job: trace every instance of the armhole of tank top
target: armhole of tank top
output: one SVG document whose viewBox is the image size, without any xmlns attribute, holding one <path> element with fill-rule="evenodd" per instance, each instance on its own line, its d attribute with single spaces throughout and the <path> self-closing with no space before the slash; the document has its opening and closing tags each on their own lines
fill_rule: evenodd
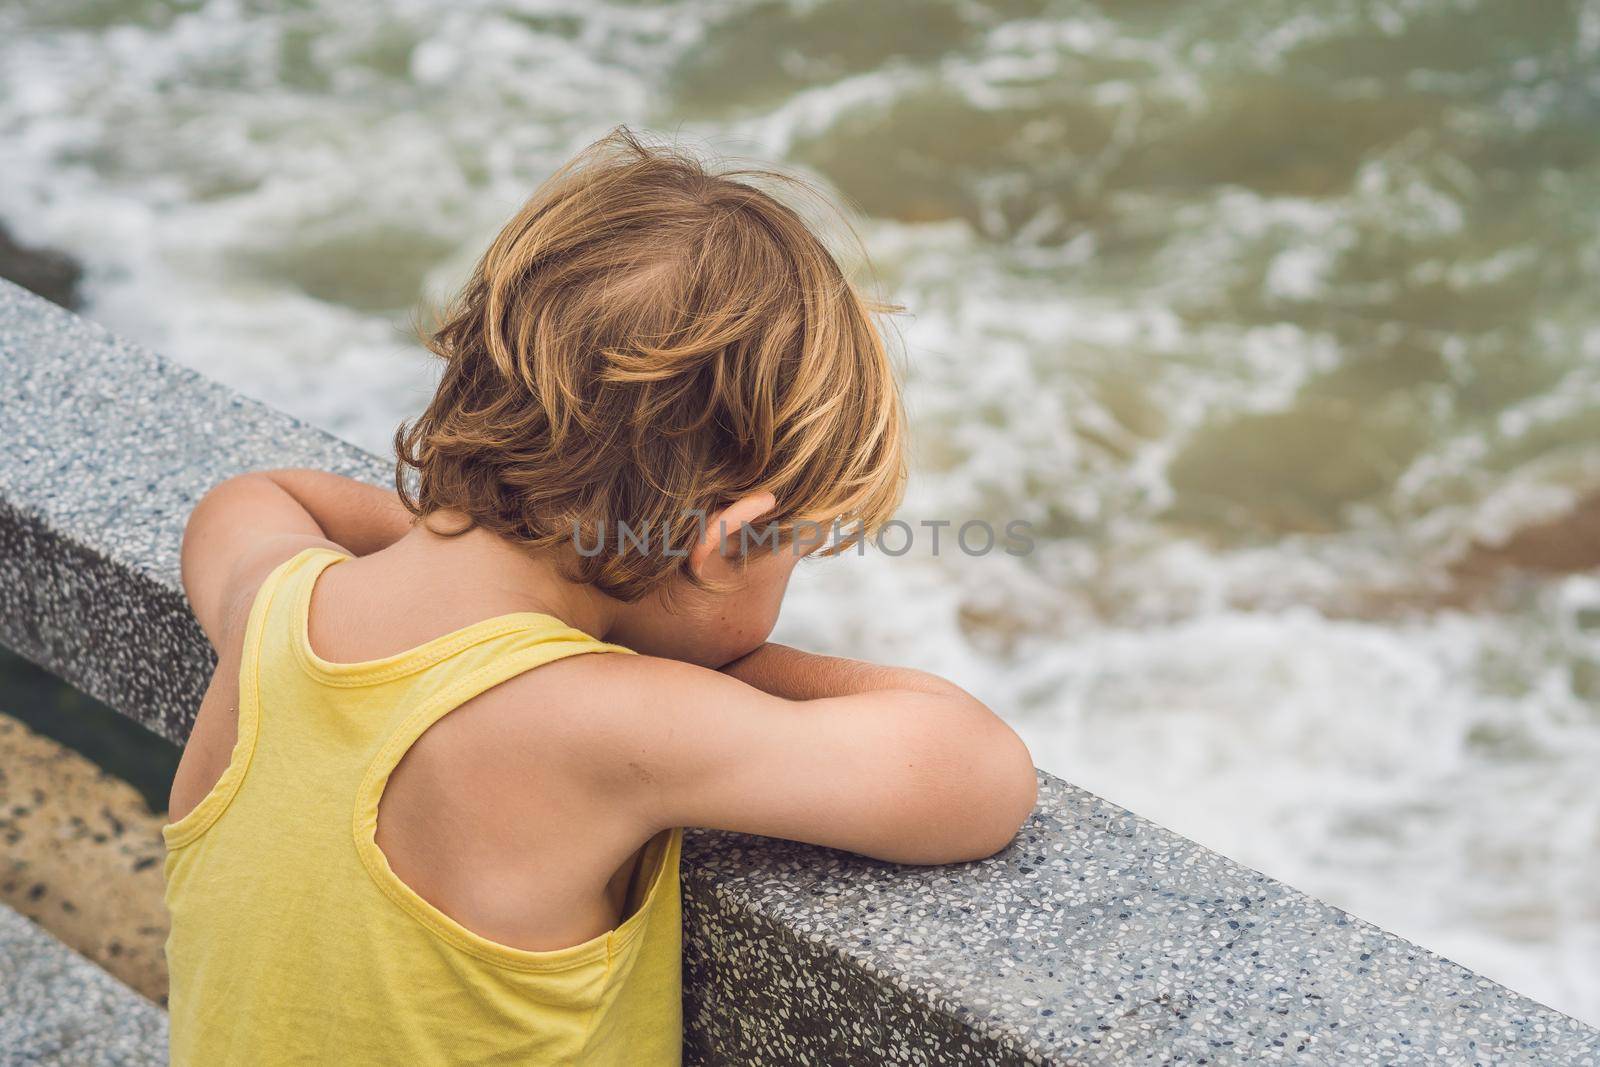
<svg viewBox="0 0 1600 1067">
<path fill-rule="evenodd" d="M 162 833 L 167 850 L 174 851 L 192 843 L 204 834 L 224 813 L 244 780 L 255 750 L 260 717 L 259 698 L 260 652 L 266 629 L 266 618 L 285 578 L 308 555 L 319 549 L 305 549 L 277 566 L 259 586 L 254 596 L 242 641 L 238 683 L 238 706 L 236 722 L 236 739 L 227 765 L 219 779 L 197 805 L 180 820 L 163 826 Z"/>
<path fill-rule="evenodd" d="M 607 984 L 619 957 L 636 941 L 640 926 L 632 922 L 634 916 L 642 915 L 652 907 L 663 891 L 661 887 L 670 866 L 676 876 L 680 864 L 683 831 L 680 827 L 659 832 L 646 844 L 640 866 L 653 864 L 646 879 L 646 886 L 637 906 L 620 927 L 608 933 Z M 602 996 L 591 1008 L 580 1047 L 587 1053 L 591 1045 L 604 1000 Z M 681 892 L 675 877 L 672 892 Z M 681 947 L 678 964 L 681 968 Z"/>
<path fill-rule="evenodd" d="M 429 932 L 449 946 L 495 967 L 517 972 L 554 972 L 595 964 L 609 970 L 616 953 L 635 939 L 659 895 L 668 863 L 675 857 L 681 830 L 662 831 L 666 836 L 662 847 L 654 852 L 655 865 L 639 908 L 617 926 L 576 945 L 550 950 L 521 950 L 475 933 L 421 897 L 394 872 L 376 841 L 378 809 L 390 775 L 413 744 L 438 721 L 478 695 L 525 672 L 569 656 L 609 652 L 632 654 L 632 650 L 584 636 L 585 640 L 566 647 L 537 646 L 515 653 L 470 673 L 421 706 L 391 733 L 370 765 L 357 791 L 352 825 L 355 848 L 373 882 L 385 896 Z"/>
</svg>

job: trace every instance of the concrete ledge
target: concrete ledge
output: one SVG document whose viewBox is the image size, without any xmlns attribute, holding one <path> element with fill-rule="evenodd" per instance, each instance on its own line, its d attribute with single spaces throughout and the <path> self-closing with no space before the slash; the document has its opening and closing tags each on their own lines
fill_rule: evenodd
<svg viewBox="0 0 1600 1067">
<path fill-rule="evenodd" d="M 167 1063 L 167 1021 L 163 1012 L 9 908 L 0 905 L 0 1063 L 55 1067 L 160 1067 Z"/>
<path fill-rule="evenodd" d="M 0 906 L 9 906 L 156 1004 L 164 1004 L 169 990 L 164 949 L 169 924 L 164 902 L 162 815 L 153 814 L 131 785 L 106 773 L 77 751 L 35 733 L 0 709 Z"/>
<path fill-rule="evenodd" d="M 175 742 L 185 738 L 214 660 L 176 582 L 182 526 L 187 510 L 215 483 L 246 468 L 313 465 L 386 484 L 389 472 L 375 457 L 237 395 L 187 369 L 115 338 L 103 329 L 0 279 L 0 437 L 6 452 L 0 467 L 0 641 Z"/>
<path fill-rule="evenodd" d="M 1298 1061 L 1328 1063 L 1600 1063 L 1599 1032 L 1044 774 L 1039 809 L 1013 847 L 991 861 L 957 868 L 905 869 L 791 844 L 716 833 L 690 834 L 685 869 L 687 1051 L 691 1062 L 1064 1063 Z M 211 661 L 179 590 L 177 556 L 182 520 L 205 488 L 236 472 L 266 466 L 313 465 L 386 484 L 388 465 L 297 421 L 248 401 L 14 287 L 0 283 L 0 436 L 9 452 L 0 469 L 0 640 L 170 738 L 185 736 Z"/>
</svg>

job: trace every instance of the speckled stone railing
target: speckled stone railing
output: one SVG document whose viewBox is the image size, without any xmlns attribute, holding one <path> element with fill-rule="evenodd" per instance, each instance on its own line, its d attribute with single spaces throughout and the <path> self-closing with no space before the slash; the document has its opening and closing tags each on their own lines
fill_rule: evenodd
<svg viewBox="0 0 1600 1067">
<path fill-rule="evenodd" d="M 901 868 L 792 844 L 703 831 L 691 834 L 685 854 L 686 1057 L 702 1063 L 1232 1063 L 1236 1062 L 1600 1064 L 1600 1032 L 1059 781 L 1041 774 L 1040 807 L 1011 848 L 985 863 L 932 869 Z M 178 553 L 183 517 L 206 489 L 235 472 L 267 466 L 311 465 L 386 484 L 388 465 L 328 435 L 250 401 L 5 283 L 0 287 L 0 640 L 167 737 L 184 738 L 212 660 L 179 590 Z"/>
<path fill-rule="evenodd" d="M 36 1067 L 159 1067 L 166 1062 L 167 1018 L 159 1008 L 13 910 L 0 903 L 0 1064 Z"/>
</svg>

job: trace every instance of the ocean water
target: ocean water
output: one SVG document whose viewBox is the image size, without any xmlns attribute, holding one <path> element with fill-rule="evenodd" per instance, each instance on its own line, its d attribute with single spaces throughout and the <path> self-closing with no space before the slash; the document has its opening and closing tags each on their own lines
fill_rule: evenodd
<svg viewBox="0 0 1600 1067">
<path fill-rule="evenodd" d="M 1600 1023 L 1600 511 L 1600 1 L 1262 0 L 899 3 L 603 3 L 524 0 L 11 0 L 0 7 L 0 220 L 22 239 L 67 250 L 87 266 L 86 313 L 237 387 L 377 450 L 427 394 L 435 371 L 407 331 L 415 310 L 448 294 L 502 220 L 556 164 L 618 122 L 808 173 L 852 204 L 883 293 L 908 309 L 897 321 L 918 453 L 904 518 L 1032 522 L 1037 550 L 1023 557 L 926 550 L 805 564 L 779 635 L 821 649 L 926 666 L 954 677 L 1006 714 L 1045 768 L 1566 1011 Z"/>
</svg>

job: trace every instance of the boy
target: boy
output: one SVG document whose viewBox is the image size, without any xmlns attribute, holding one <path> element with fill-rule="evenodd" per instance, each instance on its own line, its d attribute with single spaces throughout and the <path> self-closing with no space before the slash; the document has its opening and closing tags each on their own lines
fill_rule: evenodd
<svg viewBox="0 0 1600 1067">
<path fill-rule="evenodd" d="M 790 573 L 820 525 L 872 530 L 893 512 L 903 481 L 901 409 L 889 362 L 862 302 L 797 214 L 755 187 L 618 132 L 557 173 L 498 235 L 431 344 L 445 366 L 433 403 L 397 436 L 397 493 L 308 470 L 250 473 L 218 485 L 193 512 L 182 548 L 184 587 L 220 659 L 173 786 L 167 838 L 172 1059 L 177 1064 L 677 1063 L 680 1055 L 679 827 L 702 826 L 795 839 L 913 865 L 977 860 L 1004 847 L 1033 806 L 1035 779 L 1027 749 L 993 713 L 956 686 L 921 672 L 818 656 L 767 643 Z"/>
</svg>

